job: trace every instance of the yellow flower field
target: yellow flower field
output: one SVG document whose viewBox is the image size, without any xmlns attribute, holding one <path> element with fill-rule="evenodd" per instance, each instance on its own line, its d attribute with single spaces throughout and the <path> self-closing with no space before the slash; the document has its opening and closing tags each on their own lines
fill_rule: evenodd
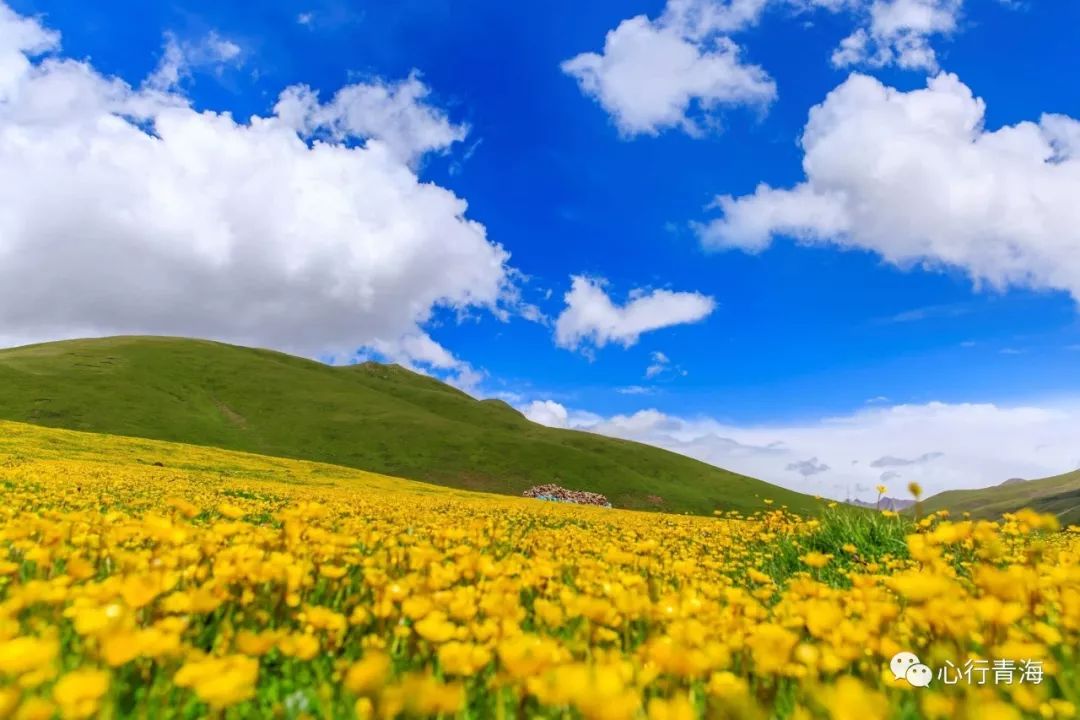
<svg viewBox="0 0 1080 720">
<path fill-rule="evenodd" d="M 477 718 L 555 717 L 675 719 L 705 717 L 1054 719 L 1075 717 L 1080 699 L 1080 532 L 1057 528 L 1053 519 L 1021 513 L 1000 523 L 931 517 L 915 526 L 901 517 L 826 508 L 820 520 L 796 519 L 781 508 L 749 518 L 669 516 L 470 494 L 341 468 L 184 446 L 0 423 L 0 717 L 319 718 L 426 716 Z M 983 662 L 1018 668 L 1010 683 L 935 679 L 924 689 L 894 678 L 889 659 L 905 650 L 936 670 Z"/>
</svg>

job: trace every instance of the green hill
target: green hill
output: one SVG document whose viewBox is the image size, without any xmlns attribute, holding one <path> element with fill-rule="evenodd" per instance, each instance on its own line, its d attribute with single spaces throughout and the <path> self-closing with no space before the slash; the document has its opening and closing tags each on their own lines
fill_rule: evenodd
<svg viewBox="0 0 1080 720">
<path fill-rule="evenodd" d="M 518 495 L 530 486 L 554 481 L 566 487 L 603 493 L 618 507 L 708 513 L 718 508 L 750 511 L 763 508 L 767 497 L 798 512 L 813 512 L 819 504 L 812 498 L 649 446 L 588 433 L 548 428 L 532 423 L 504 402 L 476 400 L 448 385 L 397 366 L 374 363 L 336 367 L 280 353 L 199 340 L 153 337 L 119 337 L 43 344 L 0 351 L 0 418 L 55 427 L 182 442 L 283 457 L 320 461 L 461 488 Z"/>
<path fill-rule="evenodd" d="M 975 517 L 986 518 L 996 518 L 1005 513 L 1029 507 L 1038 511 L 1057 515 L 1062 525 L 1080 524 L 1080 470 L 1058 476 L 1030 481 L 1008 481 L 1000 485 L 982 489 L 949 491 L 930 497 L 922 505 L 926 512 L 947 509 L 954 514 L 969 512 Z"/>
</svg>

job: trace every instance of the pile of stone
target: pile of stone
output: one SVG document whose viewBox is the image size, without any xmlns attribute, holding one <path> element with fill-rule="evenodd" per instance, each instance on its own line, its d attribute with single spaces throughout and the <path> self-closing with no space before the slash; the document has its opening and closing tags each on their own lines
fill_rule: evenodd
<svg viewBox="0 0 1080 720">
<path fill-rule="evenodd" d="M 544 500 L 607 507 L 611 507 L 610 503 L 604 495 L 590 492 L 570 490 L 555 484 L 546 484 L 532 487 L 523 492 L 523 496 Z"/>
</svg>

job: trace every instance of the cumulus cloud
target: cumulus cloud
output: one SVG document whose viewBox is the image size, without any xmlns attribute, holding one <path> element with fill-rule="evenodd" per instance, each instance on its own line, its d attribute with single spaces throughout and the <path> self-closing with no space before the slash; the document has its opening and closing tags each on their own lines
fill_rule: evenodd
<svg viewBox="0 0 1080 720">
<path fill-rule="evenodd" d="M 705 246 L 757 252 L 767 247 L 775 235 L 786 235 L 808 243 L 824 243 L 876 252 L 889 262 L 905 267 L 917 264 L 962 268 L 976 281 L 1001 289 L 1012 286 L 1065 290 L 1080 300 L 1080 151 L 1080 121 L 1061 115 L 1043 115 L 1038 122 L 1023 122 L 991 131 L 984 127 L 985 105 L 955 75 L 942 74 L 929 80 L 926 88 L 903 93 L 867 76 L 854 74 L 811 111 L 802 140 L 806 180 L 787 190 L 761 185 L 751 196 L 717 198 L 722 217 L 698 229 Z"/>
<path fill-rule="evenodd" d="M 710 297 L 694 292 L 674 292 L 666 290 L 634 291 L 624 305 L 616 305 L 604 289 L 604 281 L 581 276 L 573 276 L 571 289 L 564 296 L 566 306 L 555 322 L 555 338 L 558 346 L 574 350 L 585 344 L 599 349 L 612 341 L 628 348 L 637 342 L 641 334 L 675 325 L 698 322 L 711 314 L 715 307 L 715 301 Z"/>
<path fill-rule="evenodd" d="M 674 128 L 696 137 L 719 125 L 719 113 L 728 107 L 747 106 L 763 111 L 777 98 L 777 86 L 765 69 L 742 60 L 743 50 L 730 36 L 758 23 L 771 7 L 797 14 L 817 10 L 850 15 L 857 25 L 832 53 L 831 61 L 836 67 L 893 65 L 910 70 L 937 71 L 938 59 L 931 40 L 956 33 L 961 19 L 964 0 L 668 0 L 662 13 L 654 19 L 641 15 L 624 20 L 607 33 L 602 52 L 585 52 L 561 63 L 562 71 L 576 79 L 582 92 L 599 103 L 624 137 L 656 134 Z"/>
<path fill-rule="evenodd" d="M 586 52 L 562 63 L 562 70 L 576 79 L 582 91 L 604 107 L 623 136 L 652 135 L 674 127 L 696 136 L 717 123 L 717 113 L 724 108 L 743 105 L 765 108 L 776 98 L 776 84 L 761 67 L 743 62 L 740 48 L 724 34 L 756 21 L 765 2 L 760 0 L 719 3 L 708 0 L 671 0 L 661 16 L 654 20 L 642 15 L 624 20 L 607 34 L 602 52 Z"/>
<path fill-rule="evenodd" d="M 196 111 L 174 83 L 153 81 L 135 88 L 84 63 L 58 56 L 58 35 L 0 5 L 0 341 L 6 344 L 71 337 L 134 333 L 192 335 L 317 355 L 350 355 L 361 345 L 445 369 L 457 362 L 422 330 L 436 307 L 497 309 L 508 293 L 508 256 L 466 212 L 466 202 L 441 186 L 421 181 L 408 163 L 420 153 L 444 148 L 464 133 L 425 101 L 426 90 L 415 75 L 397 84 L 379 80 L 342 89 L 328 105 L 319 105 L 305 87 L 286 88 L 273 115 L 238 122 L 226 112 Z"/>
<path fill-rule="evenodd" d="M 562 404 L 549 400 L 536 400 L 520 408 L 521 412 L 530 420 L 539 424 L 551 427 L 564 428 L 568 426 L 569 412 Z"/>
<path fill-rule="evenodd" d="M 240 64 L 242 48 L 237 44 L 212 31 L 202 39 L 181 41 L 173 34 L 167 33 L 163 55 L 156 69 L 147 79 L 145 85 L 160 90 L 169 90 L 177 87 L 183 79 L 190 77 L 195 69 L 208 69 L 219 72 L 226 66 Z"/>
<path fill-rule="evenodd" d="M 428 152 L 445 150 L 454 143 L 465 139 L 468 130 L 465 126 L 452 124 L 443 111 L 426 103 L 429 91 L 415 71 L 407 79 L 397 82 L 388 82 L 378 79 L 365 83 L 352 84 L 340 89 L 328 103 L 320 103 L 316 92 L 304 85 L 292 86 L 282 92 L 274 109 L 275 115 L 303 136 L 323 135 L 335 142 L 341 142 L 351 137 L 377 138 L 400 157 L 411 163 Z"/>
<path fill-rule="evenodd" d="M 898 405 L 862 410 L 845 415 L 789 424 L 741 425 L 706 417 L 678 417 L 649 408 L 632 414 L 603 417 L 559 406 L 560 425 L 651 444 L 792 489 L 841 499 L 859 487 L 871 487 L 883 481 L 919 482 L 929 495 L 949 489 L 987 487 L 1011 477 L 1047 477 L 1080 468 L 1080 402 L 1056 405 L 934 404 Z M 890 488 L 892 495 L 903 497 L 902 488 Z M 882 459 L 890 466 L 882 473 Z"/>
<path fill-rule="evenodd" d="M 13 76 L 25 68 L 27 61 L 25 56 L 41 54 L 59 45 L 59 34 L 46 28 L 34 18 L 20 16 L 5 4 L 0 4 L 0 57 L 3 61 L 4 77 Z"/>
<path fill-rule="evenodd" d="M 964 0 L 875 0 L 866 4 L 861 12 L 864 18 L 864 24 L 842 41 L 832 57 L 833 64 L 840 67 L 862 64 L 878 67 L 894 64 L 907 69 L 937 70 L 938 65 L 936 53 L 929 43 L 932 36 L 949 35 L 956 30 Z"/>
<path fill-rule="evenodd" d="M 577 410 L 570 410 L 560 403 L 547 398 L 546 400 L 535 400 L 525 404 L 517 404 L 517 409 L 531 421 L 551 427 L 560 428 L 578 428 L 596 425 L 604 419 L 598 415 L 587 411 Z"/>
</svg>

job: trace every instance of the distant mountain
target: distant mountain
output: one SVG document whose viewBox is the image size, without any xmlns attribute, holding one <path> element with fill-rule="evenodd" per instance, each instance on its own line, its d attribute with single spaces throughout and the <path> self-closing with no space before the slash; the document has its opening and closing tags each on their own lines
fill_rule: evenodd
<svg viewBox="0 0 1080 720">
<path fill-rule="evenodd" d="M 849 500 L 847 503 L 860 507 L 898 512 L 914 505 L 916 501 L 908 499 L 899 499 L 886 496 L 881 498 L 880 502 L 869 501 L 864 501 L 857 499 Z"/>
<path fill-rule="evenodd" d="M 528 487 L 553 482 L 570 489 L 602 493 L 617 507 L 707 514 L 719 508 L 749 512 L 766 508 L 766 498 L 800 513 L 814 512 L 821 504 L 806 496 L 654 447 L 583 432 L 555 429 L 533 423 L 502 401 L 479 401 L 444 383 L 397 366 L 374 363 L 336 367 L 280 353 L 197 340 L 154 337 L 119 337 L 43 344 L 0 351 L 0 418 L 62 428 L 175 441 L 335 464 L 465 489 L 520 495 Z"/>
<path fill-rule="evenodd" d="M 968 511 L 973 517 L 995 518 L 1006 512 L 1013 512 L 1027 506 L 1041 512 L 1056 514 L 1063 525 L 1080 524 L 1080 470 L 1049 478 L 1031 480 L 1011 479 L 995 486 L 983 489 L 950 491 L 933 496 L 924 501 L 923 507 L 928 512 L 947 508 L 953 515 Z"/>
</svg>

